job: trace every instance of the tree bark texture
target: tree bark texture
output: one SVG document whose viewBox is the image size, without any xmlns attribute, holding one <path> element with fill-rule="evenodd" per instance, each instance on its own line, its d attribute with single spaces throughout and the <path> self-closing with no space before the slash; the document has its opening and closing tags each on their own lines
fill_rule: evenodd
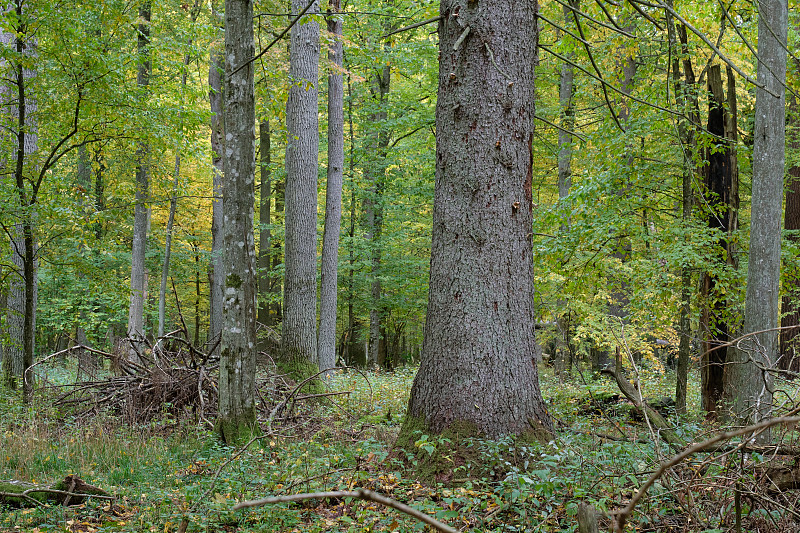
<svg viewBox="0 0 800 533">
<path fill-rule="evenodd" d="M 224 70 L 224 60 L 222 51 L 214 48 L 211 53 L 209 71 L 209 95 L 211 115 L 211 138 L 213 174 L 212 227 L 212 250 L 209 268 L 210 287 L 209 294 L 209 306 L 210 310 L 209 325 L 209 342 L 212 346 L 219 341 L 222 328 L 222 311 L 223 287 L 224 279 L 222 262 L 223 248 L 223 165 L 222 161 L 223 151 L 223 127 L 221 74 Z M 218 347 L 215 351 L 219 353 Z"/>
<path fill-rule="evenodd" d="M 404 432 L 418 428 L 436 433 L 464 424 L 474 431 L 491 437 L 553 429 L 542 399 L 534 357 L 536 342 L 534 331 L 532 243 L 531 239 L 534 94 L 537 32 L 535 3 L 506 0 L 474 3 L 468 0 L 441 0 L 439 29 L 440 45 L 439 95 L 436 110 L 437 140 L 436 173 L 429 299 L 421 364 L 413 384 Z"/>
<path fill-rule="evenodd" d="M 731 100 L 735 103 L 735 87 L 728 87 L 734 94 L 725 98 L 720 65 L 712 65 L 708 72 L 709 109 L 708 118 L 708 132 L 716 137 L 704 158 L 708 163 L 705 169 L 705 204 L 712 208 L 708 216 L 708 228 L 720 235 L 718 241 L 721 259 L 718 263 L 718 268 L 734 263 L 730 234 L 736 230 L 738 199 L 738 177 L 735 152 L 732 146 L 736 140 L 728 138 L 735 130 L 735 115 L 731 116 L 728 106 Z M 703 337 L 701 367 L 701 392 L 703 409 L 712 416 L 716 413 L 723 395 L 724 385 L 724 371 L 729 349 L 725 346 L 731 338 L 730 314 L 725 294 L 729 291 L 717 289 L 719 281 L 715 272 L 706 272 L 703 277 L 702 298 L 704 304 L 701 329 Z"/>
<path fill-rule="evenodd" d="M 225 10 L 225 75 L 224 86 L 225 104 L 224 119 L 225 133 L 223 163 L 224 169 L 223 203 L 224 215 L 223 241 L 224 249 L 222 265 L 224 274 L 223 319 L 220 353 L 219 403 L 218 430 L 224 441 L 229 444 L 240 443 L 257 431 L 255 393 L 256 352 L 256 287 L 255 246 L 253 229 L 255 200 L 255 116 L 253 58 L 254 54 L 253 21 L 253 0 L 227 0 Z"/>
<path fill-rule="evenodd" d="M 147 273 L 145 264 L 147 241 L 150 223 L 149 192 L 150 170 L 150 146 L 146 140 L 141 140 L 136 148 L 136 180 L 133 237 L 131 256 L 131 292 L 127 332 L 130 343 L 129 360 L 140 363 L 139 353 L 143 348 L 141 342 L 144 337 L 144 309 L 147 292 Z M 137 46 L 140 61 L 137 76 L 137 84 L 143 101 L 147 100 L 147 94 L 151 72 L 150 43 L 151 0 L 146 0 L 140 3 Z"/>
<path fill-rule="evenodd" d="M 785 155 L 784 151 L 785 131 L 785 81 L 787 61 L 786 47 L 788 26 L 788 6 L 786 0 L 764 0 L 759 9 L 757 82 L 761 84 L 756 93 L 753 157 L 753 177 L 749 257 L 743 335 L 747 336 L 729 358 L 734 364 L 727 365 L 725 396 L 732 408 L 732 420 L 739 424 L 757 423 L 771 416 L 773 387 L 772 375 L 767 371 L 777 362 L 778 337 L 780 249 L 781 245 L 781 219 Z M 771 437 L 763 432 L 759 440 L 764 441 Z"/>
<path fill-rule="evenodd" d="M 321 370 L 329 369 L 336 366 L 337 281 L 339 239 L 341 226 L 344 155 L 344 121 L 343 78 L 340 70 L 343 64 L 342 23 L 340 16 L 331 14 L 340 11 L 340 0 L 331 0 L 328 18 L 328 30 L 334 38 L 328 54 L 332 66 L 328 78 L 328 160 L 325 215 L 321 265 L 320 318 L 318 340 L 318 362 Z"/>
<path fill-rule="evenodd" d="M 319 24 L 307 17 L 291 28 L 290 61 L 290 78 L 292 82 L 287 103 L 286 119 L 288 134 L 286 153 L 285 224 L 285 267 L 282 349 L 285 360 L 317 363 L 316 309 L 316 292 L 317 182 L 319 137 L 318 128 L 318 92 Z M 304 0 L 292 0 L 292 13 L 299 13 L 308 3 Z M 316 4 L 307 11 L 309 16 L 319 12 Z"/>
<path fill-rule="evenodd" d="M 271 158 L 270 127 L 269 120 L 264 120 L 259 123 L 260 167 L 259 232 L 259 245 L 257 262 L 258 266 L 258 322 L 271 327 L 274 323 L 271 313 L 271 306 L 269 300 L 271 293 L 271 279 L 270 275 L 271 265 L 271 232 L 270 228 L 271 218 L 271 174 L 270 170 Z"/>
</svg>

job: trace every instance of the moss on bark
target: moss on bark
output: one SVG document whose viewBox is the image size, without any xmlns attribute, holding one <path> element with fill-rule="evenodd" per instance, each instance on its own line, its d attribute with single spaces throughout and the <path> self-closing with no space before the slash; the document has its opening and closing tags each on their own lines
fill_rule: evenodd
<svg viewBox="0 0 800 533">
<path fill-rule="evenodd" d="M 287 375 L 298 384 L 313 377 L 297 393 L 312 394 L 316 394 L 324 392 L 324 388 L 321 380 L 318 375 L 320 371 L 319 366 L 315 363 L 308 360 L 298 354 L 288 353 L 284 351 L 281 358 L 275 362 L 279 371 Z"/>
</svg>

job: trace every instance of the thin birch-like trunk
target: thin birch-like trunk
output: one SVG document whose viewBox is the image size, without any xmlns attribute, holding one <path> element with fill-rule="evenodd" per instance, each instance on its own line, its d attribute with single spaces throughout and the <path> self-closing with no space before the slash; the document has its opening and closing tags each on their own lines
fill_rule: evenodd
<svg viewBox="0 0 800 533">
<path fill-rule="evenodd" d="M 211 51 L 209 71 L 209 97 L 211 113 L 211 134 L 213 186 L 212 215 L 212 243 L 211 258 L 209 268 L 209 333 L 208 340 L 211 347 L 216 346 L 215 353 L 219 353 L 218 343 L 220 338 L 222 328 L 223 270 L 222 264 L 223 244 L 223 165 L 222 161 L 223 146 L 222 98 L 221 73 L 224 69 L 223 51 L 216 48 Z"/>
<path fill-rule="evenodd" d="M 149 190 L 150 172 L 150 147 L 147 141 L 141 140 L 136 148 L 136 183 L 132 250 L 131 255 L 131 291 L 127 333 L 130 342 L 129 359 L 134 362 L 141 362 L 140 353 L 143 348 L 142 341 L 144 337 L 144 309 L 147 291 L 147 276 L 145 260 L 146 256 L 147 238 L 150 226 Z M 150 34 L 151 4 L 150 0 L 144 0 L 139 7 L 139 17 L 137 46 L 140 62 L 137 75 L 137 84 L 142 99 L 146 101 L 151 72 L 150 48 Z"/>
<path fill-rule="evenodd" d="M 158 337 L 163 337 L 165 330 L 166 296 L 171 254 L 174 221 L 177 207 L 177 195 L 180 181 L 181 149 L 182 139 L 176 143 L 173 179 L 173 184 L 170 199 L 170 205 L 165 238 L 165 250 L 162 268 L 158 307 Z M 182 102 L 187 82 L 188 68 L 191 57 L 188 53 L 184 55 L 180 93 Z M 199 4 L 197 0 L 192 9 L 192 22 L 195 22 L 199 13 Z M 192 47 L 192 39 L 190 38 L 187 44 L 188 49 Z M 183 112 L 182 106 L 179 112 L 179 123 Z M 182 126 L 179 130 L 179 136 L 183 135 Z"/>
</svg>

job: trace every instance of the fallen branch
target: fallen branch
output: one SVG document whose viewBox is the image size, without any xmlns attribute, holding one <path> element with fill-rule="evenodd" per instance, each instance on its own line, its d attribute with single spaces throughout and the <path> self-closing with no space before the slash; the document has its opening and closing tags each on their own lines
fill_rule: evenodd
<svg viewBox="0 0 800 533">
<path fill-rule="evenodd" d="M 649 419 L 658 429 L 658 435 L 669 445 L 675 449 L 681 448 L 687 444 L 675 433 L 673 429 L 663 416 L 659 413 L 645 401 L 633 385 L 613 367 L 609 366 L 602 370 L 602 373 L 612 376 L 615 380 L 620 390 L 625 396 L 636 408 L 645 413 Z"/>
<path fill-rule="evenodd" d="M 407 505 L 369 490 L 361 488 L 354 491 L 342 491 L 324 492 L 279 496 L 241 502 L 233 507 L 234 510 L 263 506 L 269 504 L 300 501 L 318 498 L 356 498 L 368 501 L 372 501 L 397 510 L 417 519 L 441 532 L 450 533 L 457 533 L 457 530 Z"/>
<path fill-rule="evenodd" d="M 79 505 L 89 498 L 108 500 L 114 500 L 116 497 L 97 487 L 86 483 L 77 476 L 69 475 L 62 480 L 49 486 L 14 480 L 0 481 L 0 504 L 9 505 L 15 507 L 24 507 L 37 506 L 47 503 L 56 503 L 62 505 Z"/>
<path fill-rule="evenodd" d="M 786 416 L 772 419 L 733 431 L 721 433 L 702 442 L 692 445 L 662 464 L 639 489 L 635 492 L 625 508 L 618 513 L 615 523 L 615 531 L 622 533 L 627 519 L 632 513 L 636 505 L 644 496 L 649 488 L 668 470 L 690 456 L 711 447 L 719 442 L 725 441 L 740 436 L 748 435 L 751 439 L 757 434 L 773 426 L 783 424 L 797 424 L 800 420 L 800 416 Z"/>
</svg>

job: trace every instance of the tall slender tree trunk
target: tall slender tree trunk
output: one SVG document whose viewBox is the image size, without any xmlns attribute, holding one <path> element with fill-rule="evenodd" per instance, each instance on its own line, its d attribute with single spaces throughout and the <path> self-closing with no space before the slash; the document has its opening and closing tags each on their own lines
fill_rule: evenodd
<svg viewBox="0 0 800 533">
<path fill-rule="evenodd" d="M 390 89 L 391 71 L 389 66 L 385 65 L 375 76 L 372 90 L 378 109 L 371 117 L 371 121 L 377 129 L 373 135 L 370 151 L 373 155 L 369 159 L 363 173 L 371 185 L 364 203 L 368 233 L 367 237 L 371 242 L 371 271 L 370 275 L 371 295 L 367 363 L 373 366 L 379 365 L 383 362 L 380 355 L 383 323 L 386 314 L 382 302 L 381 272 L 382 262 L 383 200 L 385 182 L 387 150 L 390 136 L 386 123 L 388 116 L 386 108 Z"/>
<path fill-rule="evenodd" d="M 271 220 L 271 172 L 270 168 L 271 160 L 270 127 L 269 120 L 264 120 L 259 123 L 260 165 L 259 244 L 257 264 L 258 264 L 258 322 L 271 327 L 274 323 L 271 313 L 271 305 L 269 300 L 272 293 L 271 288 L 271 249 L 272 243 L 270 226 Z"/>
<path fill-rule="evenodd" d="M 150 146 L 146 140 L 140 140 L 136 150 L 136 184 L 132 251 L 131 256 L 131 292 L 127 332 L 130 343 L 129 360 L 139 363 L 144 335 L 144 309 L 147 292 L 147 272 L 145 263 L 148 233 L 150 224 L 149 191 L 150 169 Z M 150 42 L 151 0 L 144 0 L 139 6 L 139 17 L 137 45 L 139 57 L 137 80 L 142 105 L 146 105 L 148 99 L 147 94 L 151 73 Z M 145 137 L 147 133 L 143 132 L 141 136 Z"/>
<path fill-rule="evenodd" d="M 706 154 L 705 183 L 706 204 L 712 206 L 713 210 L 708 216 L 709 229 L 720 233 L 719 244 L 722 260 L 719 265 L 729 264 L 733 266 L 734 256 L 732 246 L 731 233 L 736 230 L 738 202 L 738 177 L 736 161 L 735 140 L 727 137 L 735 132 L 735 86 L 730 85 L 728 99 L 724 94 L 720 65 L 712 65 L 708 72 L 709 105 L 708 132 L 717 138 Z M 719 281 L 715 273 L 709 271 L 703 275 L 702 293 L 704 304 L 702 320 L 703 350 L 701 373 L 702 408 L 712 417 L 717 412 L 724 390 L 724 370 L 729 350 L 726 345 L 729 341 L 732 333 L 725 289 L 717 288 Z M 734 106 L 730 109 L 731 100 Z"/>
<path fill-rule="evenodd" d="M 559 83 L 559 102 L 562 116 L 561 123 L 563 130 L 559 130 L 558 137 L 558 178 L 557 182 L 559 201 L 563 202 L 570 193 L 572 182 L 572 171 L 571 167 L 573 150 L 572 145 L 572 136 L 568 132 L 573 130 L 575 126 L 574 83 L 574 68 L 570 61 L 574 58 L 574 53 L 569 53 L 567 61 L 562 62 Z M 561 380 L 567 366 L 567 362 L 571 360 L 571 326 L 565 298 L 559 298 L 556 305 L 558 311 L 557 324 L 559 337 L 556 343 L 555 366 L 556 372 Z M 566 26 L 570 26 L 573 20 L 572 10 L 566 5 L 562 5 L 562 12 Z M 569 232 L 571 220 L 567 216 L 561 223 L 560 232 L 565 235 Z M 571 0 L 569 5 L 576 9 L 580 6 L 580 0 Z"/>
<path fill-rule="evenodd" d="M 684 155 L 684 161 L 681 179 L 681 216 L 682 224 L 687 225 L 691 221 L 694 198 L 693 197 L 692 183 L 697 171 L 694 159 L 697 149 L 695 131 L 699 123 L 699 110 L 695 88 L 696 83 L 694 71 L 688 51 L 688 38 L 685 26 L 681 25 L 676 27 L 672 16 L 668 11 L 666 16 L 672 60 L 671 65 L 675 98 L 677 107 L 683 114 L 678 123 L 678 135 Z M 691 349 L 691 322 L 690 318 L 693 289 L 692 282 L 692 266 L 684 263 L 680 268 L 681 288 L 679 323 L 679 344 L 676 374 L 676 412 L 686 413 L 687 386 Z M 667 3 L 672 8 L 672 0 Z"/>
<path fill-rule="evenodd" d="M 318 13 L 318 4 L 308 10 L 308 17 L 291 28 L 290 77 L 292 82 L 287 103 L 286 119 L 288 134 L 286 153 L 285 279 L 282 336 L 283 358 L 288 364 L 317 364 L 316 300 L 317 175 L 319 139 L 318 126 L 318 90 L 319 24 L 309 17 Z M 299 13 L 308 3 L 304 0 L 292 0 L 292 14 Z"/>
<path fill-rule="evenodd" d="M 800 373 L 800 350 L 798 346 L 798 337 L 800 322 L 800 271 L 794 261 L 788 264 L 784 263 L 785 280 L 781 308 L 780 358 L 779 363 L 780 368 Z M 787 182 L 784 215 L 784 228 L 787 233 L 787 240 L 796 245 L 800 240 L 800 165 L 796 163 L 789 168 Z M 800 148 L 800 122 L 798 104 L 796 97 L 791 95 L 789 106 L 788 131 L 790 136 L 788 147 L 796 154 Z"/>
<path fill-rule="evenodd" d="M 8 330 L 10 342 L 5 351 L 5 375 L 7 383 L 13 388 L 22 383 L 23 400 L 27 403 L 31 401 L 33 389 L 33 375 L 26 372 L 33 365 L 34 351 L 37 290 L 38 285 L 36 276 L 37 264 L 34 224 L 37 199 L 35 190 L 27 190 L 26 173 L 31 171 L 26 156 L 35 152 L 38 148 L 37 124 L 35 119 L 36 103 L 29 85 L 30 79 L 36 75 L 36 71 L 26 66 L 21 58 L 8 62 L 9 70 L 5 78 L 4 97 L 10 101 L 8 105 L 14 117 L 12 155 L 13 162 L 12 177 L 15 183 L 18 201 L 18 220 L 11 229 L 11 251 L 15 274 L 11 276 L 8 304 Z M 11 30 L 2 32 L 0 39 L 5 47 L 12 48 L 18 58 L 36 56 L 37 42 L 29 33 L 27 22 L 27 8 L 21 0 L 17 0 L 3 9 L 15 11 L 16 19 Z"/>
<path fill-rule="evenodd" d="M 177 198 L 180 181 L 181 155 L 181 149 L 182 139 L 176 143 L 174 164 L 173 183 L 170 199 L 170 204 L 165 237 L 165 250 L 162 268 L 158 307 L 158 336 L 162 337 L 165 333 L 167 283 L 169 274 L 174 223 L 177 206 Z M 180 93 L 182 102 L 187 82 L 188 68 L 191 57 L 188 53 L 184 55 L 182 71 Z M 195 0 L 191 13 L 191 19 L 192 23 L 196 22 L 199 12 L 199 0 Z M 184 113 L 181 105 L 178 113 L 180 119 Z M 190 38 L 187 44 L 187 48 L 192 48 L 192 39 Z M 178 135 L 183 136 L 182 124 Z"/>
<path fill-rule="evenodd" d="M 355 287 L 354 283 L 355 261 L 355 223 L 357 202 L 355 180 L 355 140 L 353 120 L 352 97 L 352 88 L 349 74 L 347 85 L 348 98 L 347 103 L 348 109 L 349 152 L 348 161 L 350 196 L 349 208 L 348 251 L 348 259 L 349 265 L 347 285 L 348 289 L 348 299 L 347 303 L 348 313 L 347 330 L 344 343 L 344 359 L 349 366 L 354 364 L 358 343 L 356 337 L 356 322 L 354 310 Z"/>
<path fill-rule="evenodd" d="M 221 74 L 224 70 L 223 51 L 216 48 L 211 51 L 209 71 L 209 95 L 211 114 L 211 137 L 213 177 L 212 224 L 212 249 L 209 271 L 210 288 L 209 293 L 209 342 L 212 347 L 216 345 L 215 353 L 219 353 L 218 345 L 222 329 L 222 308 L 224 275 L 222 266 L 223 244 L 223 165 L 222 161 L 223 151 L 223 130 Z"/>
<path fill-rule="evenodd" d="M 270 287 L 273 302 L 272 307 L 272 312 L 276 323 L 282 322 L 282 294 L 283 290 L 282 279 L 279 275 L 270 278 Z M 275 217 L 276 223 L 280 223 L 284 219 L 285 203 L 285 180 L 276 179 L 274 181 Z M 272 271 L 276 270 L 283 262 L 284 256 L 282 247 L 283 243 L 278 239 L 274 239 L 272 245 Z"/>
<path fill-rule="evenodd" d="M 225 13 L 225 70 L 224 91 L 225 99 L 224 126 L 225 136 L 223 162 L 224 170 L 223 205 L 225 222 L 223 231 L 224 251 L 223 257 L 224 283 L 223 320 L 220 354 L 219 407 L 217 430 L 227 444 L 241 443 L 257 431 L 255 378 L 256 366 L 256 281 L 255 246 L 253 229 L 255 200 L 255 125 L 254 70 L 253 4 L 252 0 L 226 0 Z"/>
<path fill-rule="evenodd" d="M 439 29 L 440 49 L 438 98 L 436 111 L 437 145 L 429 295 L 421 365 L 412 387 L 407 414 L 399 441 L 413 446 L 415 429 L 430 434 L 453 428 L 462 435 L 467 432 L 493 436 L 551 431 L 552 425 L 542 399 L 534 356 L 536 351 L 533 298 L 532 202 L 534 102 L 534 70 L 537 48 L 536 2 L 497 0 L 489 10 L 470 0 L 441 0 Z"/>
<path fill-rule="evenodd" d="M 769 371 L 777 361 L 778 337 L 780 252 L 781 248 L 781 217 L 784 173 L 785 109 L 786 48 L 788 27 L 788 8 L 786 0 L 763 0 L 759 8 L 757 81 L 761 85 L 756 92 L 753 157 L 753 178 L 750 241 L 743 335 L 748 336 L 739 343 L 739 349 L 734 350 L 725 371 L 725 398 L 732 409 L 731 420 L 738 424 L 757 423 L 772 415 L 773 378 Z M 757 438 L 760 442 L 768 441 L 770 436 L 766 431 Z"/>
<path fill-rule="evenodd" d="M 81 204 L 85 209 L 92 208 L 91 194 L 92 188 L 92 168 L 88 150 L 85 144 L 77 149 L 78 160 L 76 176 L 79 192 L 82 196 Z M 98 357 L 87 350 L 81 350 L 78 354 L 78 380 L 89 380 L 94 378 L 96 374 Z M 88 341 L 84 326 L 86 319 L 86 311 L 81 308 L 76 326 L 75 335 L 75 340 L 78 345 L 88 345 Z M 86 246 L 80 244 L 81 255 L 86 257 L 87 251 Z M 77 275 L 82 282 L 86 277 L 81 273 Z"/>
<path fill-rule="evenodd" d="M 331 70 L 328 77 L 328 162 L 325 215 L 321 268 L 320 317 L 318 344 L 318 361 L 321 369 L 330 369 L 336 365 L 336 338 L 339 236 L 341 228 L 344 149 L 343 77 L 340 71 L 343 64 L 342 29 L 342 21 L 339 15 L 332 15 L 340 10 L 340 0 L 331 0 L 328 16 L 328 30 L 332 35 L 334 40 L 329 51 Z"/>
</svg>

